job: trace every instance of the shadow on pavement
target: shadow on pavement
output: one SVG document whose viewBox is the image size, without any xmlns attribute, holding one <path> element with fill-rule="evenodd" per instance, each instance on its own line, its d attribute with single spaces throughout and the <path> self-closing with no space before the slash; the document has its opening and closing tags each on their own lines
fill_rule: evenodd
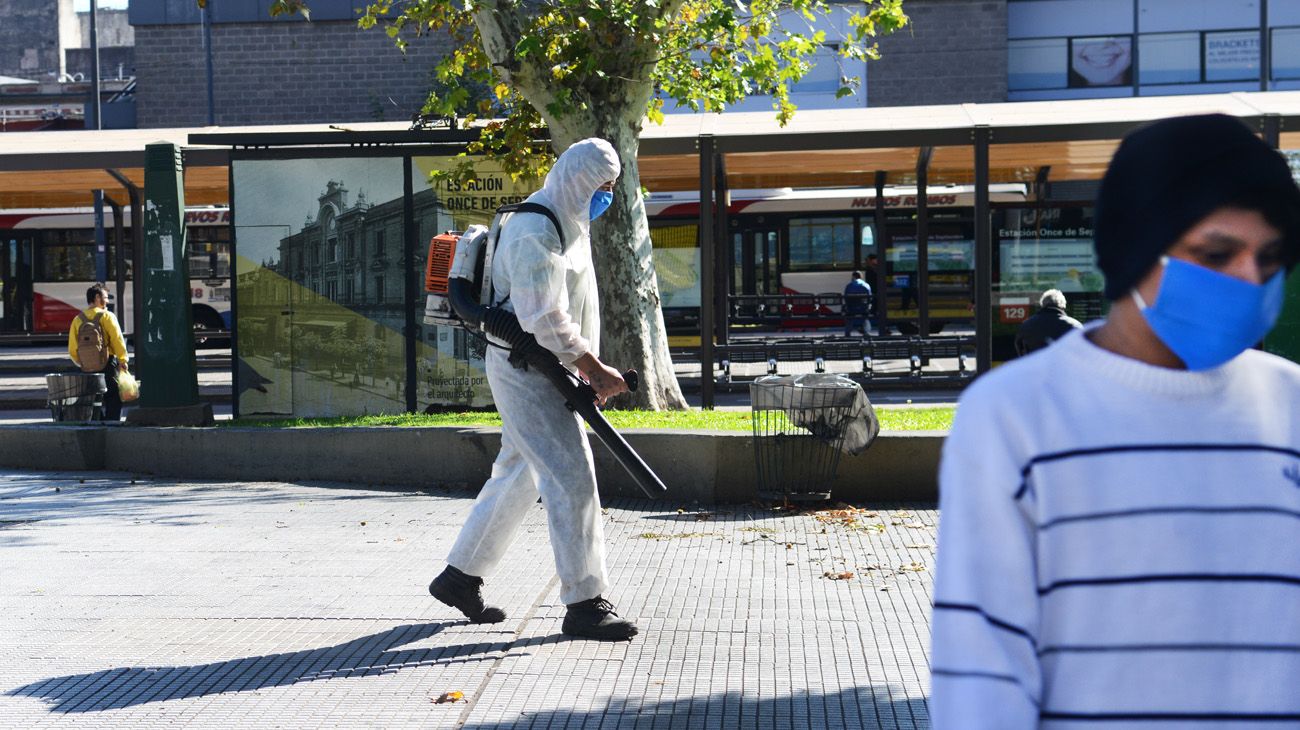
<svg viewBox="0 0 1300 730">
<path fill-rule="evenodd" d="M 517 728 L 632 728 L 668 727 L 670 716 L 672 727 L 711 728 L 762 728 L 927 729 L 931 727 L 925 698 L 892 698 L 889 687 L 862 686 L 828 694 L 804 693 L 791 696 L 765 697 L 744 696 L 736 691 L 707 695 L 698 695 L 672 700 L 642 702 L 639 697 L 618 699 L 601 708 L 587 711 L 555 710 L 526 713 L 510 724 L 497 720 L 487 723 L 471 722 L 463 726 L 467 730 L 508 727 Z"/>
<path fill-rule="evenodd" d="M 518 640 L 511 634 L 498 641 L 404 650 L 395 648 L 434 636 L 457 622 L 406 625 L 332 646 L 187 666 L 121 667 L 90 673 L 48 678 L 10 690 L 6 695 L 44 699 L 53 713 L 81 713 L 120 709 L 152 702 L 256 690 L 321 680 L 388 674 L 414 667 L 491 660 L 506 656 L 518 656 L 521 649 L 568 640 L 560 634 Z"/>
</svg>

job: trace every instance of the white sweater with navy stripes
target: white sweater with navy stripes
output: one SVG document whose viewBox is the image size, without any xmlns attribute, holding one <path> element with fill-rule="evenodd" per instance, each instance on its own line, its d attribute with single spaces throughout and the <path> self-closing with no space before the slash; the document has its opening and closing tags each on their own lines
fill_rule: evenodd
<svg viewBox="0 0 1300 730">
<path fill-rule="evenodd" d="M 941 517 L 933 626 L 931 715 L 937 730 L 1045 728 L 1300 727 L 1300 365 L 1253 350 L 1212 371 L 1186 372 L 1151 366 L 1100 349 L 1078 330 L 1046 349 L 983 376 L 965 392 L 940 467 Z"/>
</svg>

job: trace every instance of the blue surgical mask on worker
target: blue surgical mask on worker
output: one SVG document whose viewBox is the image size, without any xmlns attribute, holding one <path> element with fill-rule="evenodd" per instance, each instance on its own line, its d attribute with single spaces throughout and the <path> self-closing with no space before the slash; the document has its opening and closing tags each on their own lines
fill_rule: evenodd
<svg viewBox="0 0 1300 730">
<path fill-rule="evenodd" d="M 1156 301 L 1149 307 L 1135 288 L 1132 294 L 1143 315 L 1159 339 L 1193 371 L 1210 369 L 1223 364 L 1262 340 L 1276 322 L 1283 304 L 1285 288 L 1285 273 L 1280 271 L 1263 284 L 1254 284 L 1175 258 L 1163 257 L 1164 271 Z"/>
<path fill-rule="evenodd" d="M 602 215 L 610 206 L 613 200 L 613 194 L 611 191 L 597 190 L 593 195 L 590 205 L 590 219 L 594 220 Z"/>
</svg>

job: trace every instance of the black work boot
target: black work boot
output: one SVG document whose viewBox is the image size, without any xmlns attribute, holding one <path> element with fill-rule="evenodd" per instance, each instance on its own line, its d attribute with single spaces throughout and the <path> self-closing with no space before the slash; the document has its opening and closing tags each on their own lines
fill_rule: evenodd
<svg viewBox="0 0 1300 730">
<path fill-rule="evenodd" d="M 506 613 L 498 607 L 485 605 L 481 592 L 483 578 L 469 575 L 449 565 L 444 571 L 433 580 L 429 587 L 431 595 L 441 602 L 459 610 L 473 623 L 497 623 L 506 620 Z"/>
<path fill-rule="evenodd" d="M 562 632 L 568 635 L 608 641 L 618 641 L 629 640 L 639 633 L 637 627 L 630 621 L 619 618 L 610 602 L 601 596 L 589 600 L 567 605 L 567 611 L 562 627 Z"/>
</svg>

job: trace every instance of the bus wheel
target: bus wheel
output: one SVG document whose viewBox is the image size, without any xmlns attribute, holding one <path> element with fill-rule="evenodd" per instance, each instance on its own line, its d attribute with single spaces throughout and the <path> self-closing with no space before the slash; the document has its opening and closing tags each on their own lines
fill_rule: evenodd
<svg viewBox="0 0 1300 730">
<path fill-rule="evenodd" d="M 214 334 L 224 329 L 224 322 L 216 311 L 210 307 L 202 305 L 192 305 L 193 329 L 196 336 L 196 344 L 204 344 L 208 339 L 207 335 Z"/>
</svg>

